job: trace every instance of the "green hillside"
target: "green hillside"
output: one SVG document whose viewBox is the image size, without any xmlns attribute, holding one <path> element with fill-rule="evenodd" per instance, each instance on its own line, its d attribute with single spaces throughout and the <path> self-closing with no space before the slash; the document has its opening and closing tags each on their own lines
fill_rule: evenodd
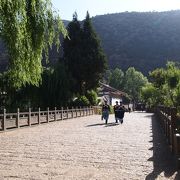
<svg viewBox="0 0 180 180">
<path fill-rule="evenodd" d="M 144 13 L 133 12 L 129 13 L 129 12 L 97 16 L 93 18 L 93 22 L 94 26 L 102 41 L 103 47 L 108 57 L 110 67 L 113 68 L 118 67 L 124 70 L 131 66 L 132 66 L 146 74 L 151 70 L 157 67 L 165 66 L 167 60 L 171 60 L 180 61 L 180 11 L 169 11 L 167 12 L 142 12 Z"/>
<path fill-rule="evenodd" d="M 128 12 L 112 14 L 102 15 L 94 17 L 92 19 L 94 27 L 101 40 L 104 49 L 109 61 L 109 67 L 113 68 L 117 67 L 123 69 L 121 70 L 126 70 L 128 67 L 133 66 L 138 70 L 142 71 L 145 74 L 157 67 L 165 66 L 167 60 L 172 60 L 180 62 L 180 10 L 175 11 L 159 12 Z M 0 70 L 5 69 L 5 64 L 7 64 L 7 53 L 5 53 L 4 48 L 0 42 Z M 50 54 L 50 62 L 57 61 L 59 56 L 54 49 Z M 68 21 L 64 21 L 66 26 L 68 23 Z"/>
</svg>

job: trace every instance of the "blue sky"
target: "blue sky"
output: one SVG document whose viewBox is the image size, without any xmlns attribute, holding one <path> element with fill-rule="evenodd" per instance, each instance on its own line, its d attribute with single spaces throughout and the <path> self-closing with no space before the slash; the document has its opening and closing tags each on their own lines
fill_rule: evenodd
<svg viewBox="0 0 180 180">
<path fill-rule="evenodd" d="M 66 20 L 71 20 L 73 12 L 77 11 L 79 20 L 81 20 L 85 18 L 87 10 L 89 11 L 90 15 L 91 16 L 100 15 L 110 13 L 122 12 L 127 11 L 142 11 L 140 12 L 147 11 L 164 11 L 171 10 L 180 9 L 180 0 L 52 0 L 53 5 L 56 11 L 57 10 L 58 11 L 61 17 L 61 19 Z"/>
</svg>

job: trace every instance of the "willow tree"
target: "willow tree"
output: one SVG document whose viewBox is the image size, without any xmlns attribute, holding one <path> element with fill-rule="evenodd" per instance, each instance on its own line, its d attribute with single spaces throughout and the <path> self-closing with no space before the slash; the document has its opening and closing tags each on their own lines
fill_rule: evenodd
<svg viewBox="0 0 180 180">
<path fill-rule="evenodd" d="M 43 69 L 41 64 L 43 51 L 45 54 L 47 60 L 48 58 L 48 50 L 54 42 L 58 47 L 60 44 L 59 38 L 60 32 L 66 37 L 66 30 L 60 18 L 54 10 L 53 10 L 51 1 L 49 0 L 0 0 L 0 37 L 5 43 L 7 47 L 9 56 L 9 68 L 8 72 L 10 79 L 10 81 L 14 87 L 18 88 L 26 84 L 32 84 L 38 86 L 41 79 L 41 74 Z"/>
</svg>

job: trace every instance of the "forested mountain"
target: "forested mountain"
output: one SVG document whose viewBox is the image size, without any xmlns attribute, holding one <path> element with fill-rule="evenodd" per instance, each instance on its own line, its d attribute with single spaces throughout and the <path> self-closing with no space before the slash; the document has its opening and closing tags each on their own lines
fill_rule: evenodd
<svg viewBox="0 0 180 180">
<path fill-rule="evenodd" d="M 142 12 L 144 13 L 133 12 L 129 13 L 129 12 L 120 13 L 97 16 L 93 18 L 93 22 L 94 26 L 102 41 L 103 47 L 108 57 L 110 67 L 113 68 L 118 67 L 125 70 L 130 66 L 134 66 L 136 69 L 142 71 L 145 75 L 151 70 L 157 67 L 165 66 L 167 60 L 171 60 L 180 61 L 180 11 L 169 11 L 165 12 Z"/>
<path fill-rule="evenodd" d="M 93 25 L 102 42 L 102 45 L 108 58 L 110 68 L 114 68 L 117 67 L 125 71 L 128 67 L 133 66 L 138 70 L 146 74 L 151 70 L 157 67 L 165 66 L 167 60 L 172 60 L 180 62 L 180 10 L 175 11 L 159 12 L 128 12 L 96 16 L 92 18 Z M 4 67 L 5 58 L 5 54 L 3 46 L 0 43 L 0 68 Z M 58 59 L 58 56 L 53 49 L 53 51 L 50 55 L 50 60 L 51 62 Z M 69 22 L 65 21 L 65 25 Z"/>
</svg>

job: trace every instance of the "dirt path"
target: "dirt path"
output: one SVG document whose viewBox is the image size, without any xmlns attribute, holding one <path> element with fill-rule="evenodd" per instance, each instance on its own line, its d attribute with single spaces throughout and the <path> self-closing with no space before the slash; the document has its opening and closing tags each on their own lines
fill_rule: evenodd
<svg viewBox="0 0 180 180">
<path fill-rule="evenodd" d="M 55 122 L 34 127 L 21 129 L 3 133 L 0 133 L 0 180 L 48 180 L 127 180 L 133 179 L 136 180 L 141 180 L 145 179 L 149 180 L 160 179 L 180 179 L 178 174 L 174 166 L 174 162 L 170 160 L 170 155 L 167 146 L 156 121 L 152 114 L 135 112 L 137 113 L 125 113 L 124 124 L 114 124 L 114 116 L 110 116 L 110 120 L 107 126 L 100 120 L 100 116 L 95 115 L 81 118 Z"/>
</svg>

